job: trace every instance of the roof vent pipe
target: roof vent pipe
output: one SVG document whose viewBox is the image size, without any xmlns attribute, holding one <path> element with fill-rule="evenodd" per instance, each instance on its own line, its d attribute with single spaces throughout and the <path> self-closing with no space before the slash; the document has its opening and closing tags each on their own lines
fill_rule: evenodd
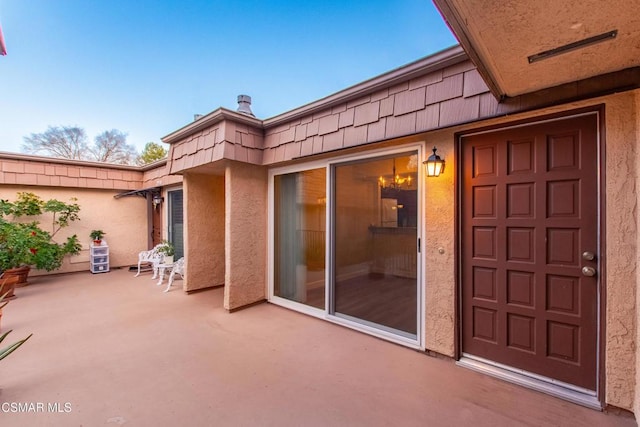
<svg viewBox="0 0 640 427">
<path fill-rule="evenodd" d="M 237 99 L 238 105 L 238 107 L 237 111 L 241 113 L 249 115 L 253 117 L 255 117 L 251 110 L 251 97 L 247 95 L 238 95 Z"/>
<path fill-rule="evenodd" d="M 192 120 L 196 121 L 202 118 L 204 116 L 201 114 L 194 114 L 194 119 Z"/>
</svg>

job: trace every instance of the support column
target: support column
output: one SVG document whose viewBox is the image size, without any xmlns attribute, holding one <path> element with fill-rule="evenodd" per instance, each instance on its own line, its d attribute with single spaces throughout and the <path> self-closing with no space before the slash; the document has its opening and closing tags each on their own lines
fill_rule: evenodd
<svg viewBox="0 0 640 427">
<path fill-rule="evenodd" d="M 185 269 L 186 275 L 183 288 L 186 292 L 224 284 L 225 278 L 225 247 L 223 238 L 225 227 L 225 194 L 224 177 L 204 174 L 185 174 L 183 178 L 184 211 L 184 237 Z"/>
<path fill-rule="evenodd" d="M 267 221 L 267 173 L 264 167 L 230 161 L 225 172 L 225 243 L 226 247 L 225 260 L 225 282 L 224 307 L 228 310 L 233 310 L 243 306 L 264 300 L 266 296 Z"/>
</svg>

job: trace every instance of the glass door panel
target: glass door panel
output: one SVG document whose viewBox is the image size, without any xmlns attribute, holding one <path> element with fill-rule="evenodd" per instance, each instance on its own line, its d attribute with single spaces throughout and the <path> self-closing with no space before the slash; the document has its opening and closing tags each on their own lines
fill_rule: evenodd
<svg viewBox="0 0 640 427">
<path fill-rule="evenodd" d="M 274 295 L 325 310 L 325 254 L 326 202 L 326 171 L 325 168 L 274 176 Z"/>
<path fill-rule="evenodd" d="M 418 178 L 417 151 L 394 156 L 353 162 L 334 166 L 333 244 L 334 265 L 332 314 L 349 317 L 357 321 L 407 336 L 415 337 L 417 333 L 417 306 L 417 260 Z"/>
<path fill-rule="evenodd" d="M 177 260 L 184 256 L 184 231 L 183 194 L 183 190 L 168 191 L 169 205 L 169 241 L 175 246 L 175 254 L 174 259 Z"/>
</svg>

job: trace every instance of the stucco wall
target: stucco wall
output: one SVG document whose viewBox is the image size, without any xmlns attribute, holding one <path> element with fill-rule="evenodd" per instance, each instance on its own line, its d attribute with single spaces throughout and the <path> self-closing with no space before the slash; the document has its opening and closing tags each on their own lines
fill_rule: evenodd
<svg viewBox="0 0 640 427">
<path fill-rule="evenodd" d="M 267 224 L 267 173 L 264 167 L 250 165 L 234 162 L 230 162 L 226 169 L 225 176 L 225 244 L 226 248 L 225 269 L 225 285 L 224 306 L 228 311 L 265 299 L 266 292 Z"/>
<path fill-rule="evenodd" d="M 636 290 L 638 286 L 636 270 L 638 233 L 637 220 L 637 167 L 636 154 L 639 141 L 637 139 L 635 97 L 632 92 L 607 98 L 606 107 L 606 237 L 607 242 L 606 257 L 607 264 L 606 269 L 607 280 L 606 291 L 606 401 L 626 409 L 633 409 L 635 383 L 634 385 L 636 359 Z"/>
<path fill-rule="evenodd" d="M 225 274 L 225 258 L 224 235 L 225 222 L 224 177 L 211 175 L 197 174 L 185 174 L 183 185 L 184 194 L 185 232 L 184 240 L 185 244 L 186 277 L 184 284 L 184 291 L 190 291 L 224 284 Z"/>
<path fill-rule="evenodd" d="M 638 357 L 638 352 L 640 340 L 640 328 L 637 327 L 640 323 L 640 311 L 636 306 L 636 331 L 635 352 L 636 356 L 635 365 L 635 385 L 634 408 L 634 412 L 636 415 L 640 414 L 640 357 Z M 636 143 L 640 142 L 640 91 L 635 91 L 636 130 Z M 640 250 L 636 249 L 635 260 L 636 267 L 640 262 Z M 640 150 L 636 150 L 636 164 L 640 166 Z M 640 174 L 636 172 L 636 188 L 640 188 Z M 640 269 L 636 268 L 636 284 L 640 283 Z M 640 301 L 640 286 L 636 286 L 636 301 Z M 640 232 L 636 236 L 636 248 L 640 248 Z M 636 210 L 637 220 L 637 224 L 636 228 L 640 230 L 640 215 L 638 215 L 638 210 Z"/>
<path fill-rule="evenodd" d="M 146 234 L 147 227 L 146 200 L 140 197 L 128 197 L 117 199 L 113 197 L 119 191 L 92 189 L 75 189 L 55 187 L 19 186 L 3 185 L 0 188 L 0 199 L 15 200 L 16 192 L 23 191 L 32 192 L 46 200 L 53 198 L 67 202 L 73 197 L 77 198 L 77 202 L 81 208 L 79 213 L 80 221 L 75 222 L 70 226 L 61 230 L 55 237 L 56 241 L 63 242 L 67 236 L 77 234 L 83 248 L 79 255 L 67 258 L 59 272 L 89 271 L 89 248 L 91 241 L 89 234 L 92 229 L 100 229 L 106 232 L 105 238 L 109 244 L 110 254 L 110 267 L 126 266 L 137 263 L 138 251 L 145 250 L 147 245 Z M 47 227 L 50 216 L 42 217 L 41 225 L 45 230 L 52 231 Z M 32 271 L 31 275 L 50 274 L 45 271 Z"/>
<path fill-rule="evenodd" d="M 426 263 L 423 270 L 427 272 L 425 276 L 425 347 L 429 350 L 453 357 L 455 356 L 455 316 L 456 294 L 455 290 L 456 258 L 454 241 L 455 231 L 455 175 L 456 167 L 454 155 L 454 137 L 452 131 L 441 131 L 429 135 L 427 139 L 427 149 L 437 145 L 439 155 L 445 160 L 445 172 L 438 177 L 425 178 L 423 189 L 423 196 L 426 201 L 423 220 L 424 238 L 423 250 Z"/>
</svg>

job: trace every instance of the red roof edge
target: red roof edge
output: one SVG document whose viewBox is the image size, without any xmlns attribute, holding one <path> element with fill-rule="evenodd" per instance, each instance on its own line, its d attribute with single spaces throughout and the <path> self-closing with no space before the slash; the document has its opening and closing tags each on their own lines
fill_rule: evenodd
<svg viewBox="0 0 640 427">
<path fill-rule="evenodd" d="M 7 52 L 5 43 L 2 31 L 2 28 L 0 24 L 0 55 L 7 55 Z"/>
</svg>

